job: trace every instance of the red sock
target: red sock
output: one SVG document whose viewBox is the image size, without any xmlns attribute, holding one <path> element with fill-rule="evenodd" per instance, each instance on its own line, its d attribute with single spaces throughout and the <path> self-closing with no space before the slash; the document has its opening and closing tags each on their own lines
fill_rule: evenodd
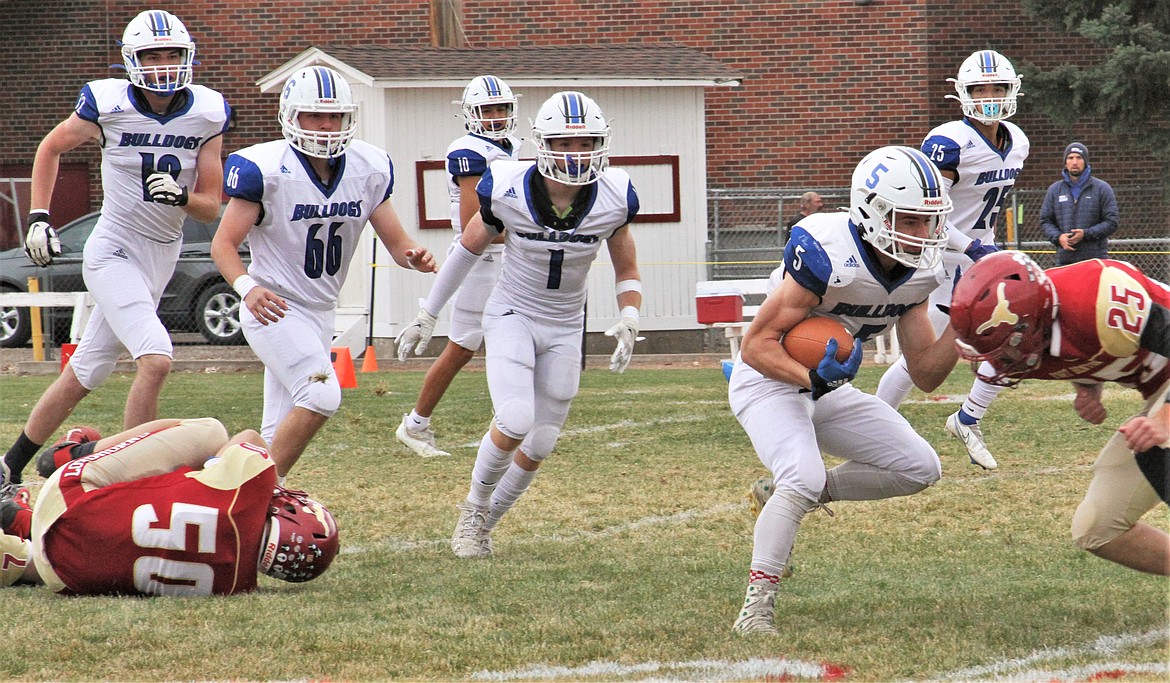
<svg viewBox="0 0 1170 683">
<path fill-rule="evenodd" d="M 759 580 L 766 580 L 774 584 L 778 584 L 781 576 L 769 574 L 759 570 L 751 569 L 749 575 L 749 582 L 755 582 Z"/>
</svg>

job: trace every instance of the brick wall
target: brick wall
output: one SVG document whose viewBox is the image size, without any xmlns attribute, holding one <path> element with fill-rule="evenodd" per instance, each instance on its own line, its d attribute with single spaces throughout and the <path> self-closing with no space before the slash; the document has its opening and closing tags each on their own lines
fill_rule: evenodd
<svg viewBox="0 0 1170 683">
<path fill-rule="evenodd" d="M 864 7 L 850 0 L 818 2 L 629 2 L 614 0 L 549 0 L 531 12 L 524 3 L 464 0 L 466 32 L 470 46 L 605 44 L 672 41 L 699 49 L 739 70 L 745 78 L 740 88 L 711 88 L 708 93 L 708 174 L 711 187 L 818 187 L 843 185 L 857 159 L 874 147 L 891 143 L 917 144 L 929 127 L 958 116 L 958 104 L 943 97 L 950 91 L 946 80 L 971 51 L 989 47 L 1005 53 L 1019 68 L 1026 60 L 1050 67 L 1070 58 L 1072 37 L 1055 34 L 1025 16 L 1016 1 L 997 4 L 995 12 L 979 11 L 979 3 L 880 0 Z M 6 163 L 31 163 L 39 139 L 70 110 L 76 91 L 85 81 L 110 75 L 106 65 L 121 61 L 114 44 L 128 20 L 143 9 L 157 7 L 176 12 L 192 32 L 198 45 L 197 81 L 224 92 L 238 111 L 238 127 L 224 142 L 227 151 L 280 135 L 275 119 L 276 97 L 257 95 L 255 80 L 310 46 L 332 42 L 429 45 L 428 3 L 403 0 L 384 2 L 210 2 L 205 0 L 153 3 L 43 1 L 6 3 L 0 29 L 0 83 L 5 94 L 6 116 L 0 118 L 0 156 Z M 1057 127 L 1029 108 L 1026 95 L 1015 119 L 1032 138 L 1032 155 L 1018 185 L 1043 189 L 1058 176 L 1062 147 L 1076 137 L 1091 147 L 1094 171 L 1114 184 L 1158 185 L 1158 164 L 1146 154 L 1119 151 L 1087 121 L 1070 128 Z M 90 163 L 96 179 L 99 159 L 96 148 L 88 145 L 65 159 Z M 90 192 L 95 207 L 101 195 L 97 187 Z"/>
</svg>

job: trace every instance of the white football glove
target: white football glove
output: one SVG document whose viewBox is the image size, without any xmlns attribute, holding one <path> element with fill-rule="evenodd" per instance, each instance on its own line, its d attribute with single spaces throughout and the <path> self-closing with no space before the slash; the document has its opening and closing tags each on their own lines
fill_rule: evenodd
<svg viewBox="0 0 1170 683">
<path fill-rule="evenodd" d="M 28 258 L 35 264 L 42 267 L 50 265 L 54 257 L 62 255 L 61 242 L 55 229 L 50 225 L 48 212 L 38 211 L 28 215 L 29 227 L 25 242 L 25 252 Z"/>
<path fill-rule="evenodd" d="M 637 335 L 639 331 L 639 321 L 630 317 L 623 317 L 620 322 L 604 332 L 606 336 L 614 337 L 617 341 L 617 346 L 611 358 L 610 365 L 610 371 L 620 374 L 626 370 L 631 360 Z"/>
<path fill-rule="evenodd" d="M 414 355 L 421 355 L 425 350 L 433 334 L 434 328 L 438 318 L 431 315 L 424 309 L 420 309 L 413 322 L 401 331 L 396 339 L 398 360 L 404 361 L 408 358 L 410 351 L 414 349 Z"/>
<path fill-rule="evenodd" d="M 188 192 L 187 188 L 180 186 L 170 174 L 165 172 L 156 172 L 147 177 L 146 184 L 146 189 L 153 201 L 174 206 L 185 206 L 188 202 Z"/>
</svg>

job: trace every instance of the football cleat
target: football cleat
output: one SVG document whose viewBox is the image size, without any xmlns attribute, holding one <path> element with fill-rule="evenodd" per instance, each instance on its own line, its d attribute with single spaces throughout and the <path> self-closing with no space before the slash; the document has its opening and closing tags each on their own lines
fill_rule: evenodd
<svg viewBox="0 0 1170 683">
<path fill-rule="evenodd" d="M 740 613 L 733 625 L 733 632 L 740 634 L 758 633 L 775 635 L 779 633 L 774 625 L 774 605 L 779 585 L 767 580 L 758 580 L 749 583 L 746 596 Z"/>
<path fill-rule="evenodd" d="M 420 457 L 441 457 L 450 456 L 450 453 L 437 448 L 434 432 L 429 426 L 422 429 L 413 429 L 407 426 L 408 415 L 404 415 L 402 421 L 396 430 L 395 435 L 398 440 Z"/>
<path fill-rule="evenodd" d="M 771 476 L 760 477 L 748 490 L 747 498 L 749 503 L 749 508 L 753 518 L 757 518 L 774 491 L 774 482 Z"/>
<path fill-rule="evenodd" d="M 488 511 L 488 507 L 477 507 L 465 501 L 456 506 L 461 512 L 451 540 L 451 548 L 456 556 L 465 559 L 487 557 L 491 555 L 493 550 L 490 535 L 484 528 Z"/>
<path fill-rule="evenodd" d="M 77 457 L 76 446 L 97 441 L 102 437 L 96 429 L 86 426 L 80 426 L 69 429 L 66 434 L 51 446 L 45 449 L 37 458 L 36 465 L 38 473 L 42 476 L 47 478 L 60 467 Z"/>
<path fill-rule="evenodd" d="M 957 411 L 948 417 L 945 424 L 946 431 L 956 438 L 962 441 L 965 447 L 971 463 L 979 466 L 987 470 L 997 469 L 998 463 L 987 448 L 978 422 L 972 425 L 965 425 L 959 419 L 959 415 Z"/>
</svg>

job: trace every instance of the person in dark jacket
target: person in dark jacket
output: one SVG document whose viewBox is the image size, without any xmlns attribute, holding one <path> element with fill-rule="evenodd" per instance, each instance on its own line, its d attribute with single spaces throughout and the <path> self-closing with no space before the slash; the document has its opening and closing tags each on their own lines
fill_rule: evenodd
<svg viewBox="0 0 1170 683">
<path fill-rule="evenodd" d="M 1119 222 L 1119 213 L 1114 193 L 1110 185 L 1101 179 L 1093 177 L 1087 147 L 1080 142 L 1073 142 L 1065 148 L 1063 179 L 1051 185 L 1044 199 L 1040 214 L 1040 222 L 1046 238 L 1058 247 L 1056 254 L 1056 265 L 1064 265 L 1107 256 L 1108 236 L 1116 232 Z"/>
</svg>

